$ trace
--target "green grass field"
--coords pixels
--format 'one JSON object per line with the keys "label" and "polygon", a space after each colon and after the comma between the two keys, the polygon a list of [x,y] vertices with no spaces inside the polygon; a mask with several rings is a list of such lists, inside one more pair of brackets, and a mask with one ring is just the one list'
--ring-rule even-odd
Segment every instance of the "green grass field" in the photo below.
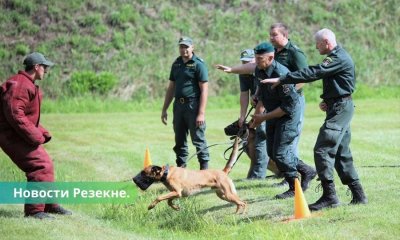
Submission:
{"label": "green grass field", "polygon": [[[272,200],[274,195],[287,189],[274,188],[269,185],[280,180],[271,179],[252,181],[244,180],[250,163],[244,155],[231,173],[240,197],[248,202],[248,214],[234,215],[235,206],[222,201],[211,191],[207,190],[195,196],[179,200],[181,211],[172,211],[164,201],[151,211],[147,211],[147,207],[156,196],[166,192],[162,184],[155,184],[145,192],[140,192],[136,201],[128,205],[93,204],[81,205],[63,205],[75,213],[69,217],[57,216],[56,221],[41,221],[23,218],[23,205],[0,205],[0,227],[1,239],[268,239],[397,239],[400,234],[400,221],[398,217],[400,194],[399,190],[400,166],[398,162],[400,154],[400,103],[398,99],[355,99],[356,111],[352,124],[352,141],[351,146],[357,169],[369,200],[369,204],[362,206],[348,206],[352,196],[346,195],[347,188],[336,178],[337,191],[343,206],[318,213],[311,218],[287,223],[285,220],[293,215],[294,200]],[[53,134],[53,140],[45,146],[55,162],[57,181],[124,181],[141,171],[146,147],[149,147],[153,164],[157,165],[174,164],[173,141],[173,133],[171,123],[166,127],[160,122],[160,112],[146,111],[138,112],[115,113],[42,114],[41,121]],[[300,142],[301,156],[307,163],[313,164],[312,151],[319,128],[325,118],[315,101],[307,104],[305,125]],[[209,144],[228,142],[222,128],[237,118],[238,109],[229,108],[219,109],[211,106],[207,113],[207,136]],[[24,181],[24,176],[3,153],[0,153],[0,181]],[[225,164],[222,153],[229,145],[220,145],[210,149],[212,159],[211,168],[222,169]],[[314,191],[318,183],[313,180],[311,188],[304,194],[308,203],[316,201],[322,194]],[[198,169],[198,164],[194,157],[190,162],[189,168]],[[192,145],[190,151],[194,152]]]}

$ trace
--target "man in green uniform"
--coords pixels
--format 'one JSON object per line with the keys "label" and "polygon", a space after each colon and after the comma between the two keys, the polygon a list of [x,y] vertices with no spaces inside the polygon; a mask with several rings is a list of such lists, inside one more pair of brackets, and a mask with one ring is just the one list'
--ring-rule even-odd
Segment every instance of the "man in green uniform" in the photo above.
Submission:
{"label": "man in green uniform", "polygon": [[[292,43],[288,37],[289,31],[287,26],[282,23],[273,23],[270,28],[270,40],[274,47],[275,55],[275,60],[289,69],[289,71],[294,71],[299,70],[308,66],[306,58],[304,54],[296,45]],[[301,131],[303,124],[305,105],[305,98],[302,91],[303,84],[296,84],[296,89],[299,95],[300,105],[299,104],[300,112],[300,117],[298,126],[299,134],[295,139],[292,145],[296,156],[299,159],[297,168],[301,176],[301,186],[304,192],[307,190],[312,179],[314,179],[316,175],[315,169],[300,160],[298,152],[298,144]],[[257,67],[256,63],[248,63],[246,64],[240,65],[230,68],[230,73],[236,73],[240,74],[253,73]],[[227,72],[223,65],[217,65],[217,68]],[[280,183],[274,186],[283,186],[287,184],[285,180]]]}
{"label": "man in green uniform", "polygon": [[[266,176],[266,171],[268,164],[268,160],[266,148],[266,142],[265,121],[261,125],[256,128],[255,134],[254,145],[254,149],[246,149],[247,155],[254,150],[254,157],[250,157],[251,162],[249,170],[247,176],[248,179],[264,179]],[[239,74],[240,90],[240,116],[238,122],[239,128],[244,124],[248,106],[250,102],[253,105],[256,100],[253,98],[257,87],[257,83],[254,74]],[[243,65],[250,62],[255,62],[254,53],[254,49],[246,49],[241,52],[240,59]],[[259,111],[264,112],[264,108],[260,108]]]}
{"label": "man in green uniform", "polygon": [[[284,174],[285,178],[289,185],[289,189],[283,193],[276,195],[275,198],[280,199],[290,198],[294,196],[294,182],[297,177],[297,167],[299,163],[298,159],[295,155],[293,149],[293,142],[299,133],[298,128],[300,117],[299,97],[293,84],[283,85],[272,90],[271,85],[263,84],[259,86],[258,96],[260,100],[257,104],[257,108],[263,106],[267,112],[259,114],[254,114],[253,117],[251,127],[256,127],[266,120],[267,146],[267,150],[269,157],[275,160],[280,171]],[[269,43],[264,42],[255,47],[256,60],[257,66],[255,70],[256,79],[260,80],[273,77],[279,77],[287,74],[289,70],[278,62],[274,60],[274,47]]]}
{"label": "man in green uniform", "polygon": [[176,164],[180,167],[186,167],[188,154],[187,137],[189,132],[193,144],[196,148],[198,160],[200,165],[200,169],[208,169],[209,154],[205,134],[206,127],[205,118],[205,112],[208,94],[208,70],[203,60],[194,54],[194,47],[192,39],[188,37],[183,37],[179,39],[179,48],[180,56],[174,62],[171,68],[169,85],[166,94],[162,111],[161,120],[166,126],[167,122],[167,110],[174,97],[173,114],[173,126],[175,134],[175,143],[174,150],[176,154]]}
{"label": "man in green uniform", "polygon": [[354,106],[351,95],[355,88],[355,67],[352,58],[342,47],[337,45],[335,35],[330,29],[322,29],[315,34],[316,47],[319,51],[321,55],[328,55],[321,64],[309,67],[299,71],[289,73],[284,76],[277,78],[263,80],[262,83],[274,83],[274,86],[291,83],[311,82],[319,79],[323,79],[323,92],[321,96],[323,100],[320,104],[320,108],[327,113],[324,123],[320,129],[319,134],[314,149],[314,159],[323,190],[322,197],[314,203],[309,205],[310,210],[320,210],[327,207],[336,207],[339,203],[335,190],[333,171],[336,170],[343,184],[348,185],[353,195],[350,204],[366,204],[368,201],[362,187],[357,173],[353,164],[353,158],[349,147],[351,135],[350,124],[354,111]]}
{"label": "man in green uniform", "polygon": [[[261,106],[265,107],[267,113],[257,114],[253,114],[253,124],[249,127],[256,127],[264,121],[266,121],[267,144],[267,151],[270,158],[275,160],[279,170],[283,173],[289,185],[289,189],[284,193],[276,195],[276,198],[281,199],[292,197],[294,196],[294,181],[297,176],[297,170],[299,170],[299,159],[294,155],[293,142],[300,132],[298,128],[300,117],[300,107],[299,96],[293,84],[284,85],[277,89],[272,89],[271,86],[259,84],[259,90],[257,95],[260,100],[257,104],[257,108]],[[289,72],[287,68],[278,62],[274,60],[274,47],[269,43],[264,42],[258,45],[254,50],[256,54],[256,61],[255,76],[258,81],[266,78],[283,76]],[[217,68],[228,73],[237,73],[242,74],[252,72],[252,70],[241,70],[241,68],[236,66],[233,68],[217,64]],[[308,186],[308,182],[301,185]],[[310,180],[312,178],[303,178]],[[311,168],[309,165],[305,167]]]}
{"label": "man in green uniform", "polygon": [[[289,39],[289,28],[284,24],[279,22],[271,25],[269,34],[270,38],[270,42],[274,45],[275,51],[275,60],[283,65],[288,68],[291,72],[299,70],[308,67],[307,60],[305,55],[302,50]],[[296,90],[299,95],[300,105],[301,110],[300,111],[301,116],[299,126],[299,135],[294,139],[293,145],[296,157],[300,159],[298,145],[302,128],[304,124],[305,98],[302,87],[304,86],[304,83],[296,84]],[[309,165],[304,164],[302,160],[299,160],[299,171],[302,177],[302,188],[307,189],[310,181],[315,178],[316,174],[315,169],[306,167]],[[276,186],[286,183],[284,181]]]}

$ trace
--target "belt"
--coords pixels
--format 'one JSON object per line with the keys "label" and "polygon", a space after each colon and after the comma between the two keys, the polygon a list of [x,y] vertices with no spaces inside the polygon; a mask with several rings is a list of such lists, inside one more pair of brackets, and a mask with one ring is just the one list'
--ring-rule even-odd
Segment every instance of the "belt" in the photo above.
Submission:
{"label": "belt", "polygon": [[345,94],[347,95],[343,95],[338,97],[326,99],[324,99],[325,104],[326,103],[332,103],[345,100],[349,100],[353,98],[352,97],[350,94]]}
{"label": "belt", "polygon": [[192,102],[199,99],[198,97],[190,97],[184,98],[186,97],[180,97],[182,98],[177,98],[178,102],[182,104],[189,103],[187,102]]}

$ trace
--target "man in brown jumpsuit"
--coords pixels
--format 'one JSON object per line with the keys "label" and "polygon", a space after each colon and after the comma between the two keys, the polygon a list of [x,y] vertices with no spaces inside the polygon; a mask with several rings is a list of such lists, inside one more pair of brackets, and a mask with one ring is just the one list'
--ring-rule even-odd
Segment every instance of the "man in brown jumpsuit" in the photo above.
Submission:
{"label": "man in brown jumpsuit", "polygon": [[[0,90],[0,147],[21,170],[25,172],[28,182],[54,182],[54,172],[53,161],[44,149],[43,145],[52,139],[50,133],[39,124],[42,93],[39,88],[35,83],[36,80],[42,80],[49,67],[55,65],[40,53],[35,52],[28,55],[23,62],[25,66],[25,71],[20,71],[1,85]],[[47,213],[71,215],[72,213],[56,204],[25,204],[25,216],[41,219],[54,218]]]}

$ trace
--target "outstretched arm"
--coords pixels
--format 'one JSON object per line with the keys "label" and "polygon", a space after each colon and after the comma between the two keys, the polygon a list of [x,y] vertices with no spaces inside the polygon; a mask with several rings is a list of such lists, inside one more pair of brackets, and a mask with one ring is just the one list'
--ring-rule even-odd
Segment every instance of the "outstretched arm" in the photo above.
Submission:
{"label": "outstretched arm", "polygon": [[232,67],[226,66],[219,64],[215,65],[216,68],[223,71],[227,73],[244,74],[253,74],[255,70],[256,66],[256,64],[255,62],[251,62],[249,63],[243,64]]}
{"label": "outstretched arm", "polygon": [[280,84],[280,82],[279,78],[271,78],[269,79],[265,79],[260,81],[260,83],[265,84],[272,83],[272,89],[276,87]]}

